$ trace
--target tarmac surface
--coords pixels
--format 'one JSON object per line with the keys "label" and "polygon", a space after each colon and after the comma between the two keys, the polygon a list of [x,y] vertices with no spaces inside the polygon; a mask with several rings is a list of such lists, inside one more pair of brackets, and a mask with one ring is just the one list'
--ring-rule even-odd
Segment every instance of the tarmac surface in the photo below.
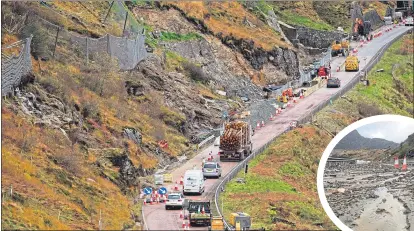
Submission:
{"label": "tarmac surface", "polygon": [[[265,121],[265,125],[262,129],[257,130],[252,138],[253,145],[253,149],[256,150],[264,145],[275,137],[283,133],[289,126],[290,122],[298,120],[302,116],[306,114],[316,107],[323,101],[330,98],[334,94],[340,90],[340,88],[325,88],[323,87],[304,99],[300,99],[294,106],[286,109],[272,121]],[[151,230],[183,230],[182,225],[183,221],[180,217],[180,210],[166,210],[164,204],[156,204],[152,205],[144,205],[143,208],[144,229]],[[365,65],[379,49],[394,38],[410,29],[411,28],[402,26],[395,28],[389,32],[384,32],[384,34],[360,48],[358,54],[359,59],[367,58],[366,62],[361,61],[360,66],[361,70]],[[214,158],[218,161],[218,146],[210,145],[194,157],[183,164],[171,172],[174,181],[184,175],[185,171],[191,169],[195,166],[200,170],[203,157],[207,159],[211,150]],[[215,188],[219,183],[221,179],[209,179],[206,181],[205,192],[200,196],[186,196],[187,199],[196,200],[213,200]],[[345,86],[352,78],[356,77],[356,72],[332,72],[332,75],[342,80],[341,87]],[[225,162],[221,164],[223,172],[221,172],[223,177],[238,163],[234,162]],[[331,60],[332,71],[335,71],[338,66],[342,65],[345,59],[344,57],[336,57]],[[190,227],[189,230],[207,230],[207,227]],[[166,184],[165,186],[169,191],[175,185],[173,184]]]}

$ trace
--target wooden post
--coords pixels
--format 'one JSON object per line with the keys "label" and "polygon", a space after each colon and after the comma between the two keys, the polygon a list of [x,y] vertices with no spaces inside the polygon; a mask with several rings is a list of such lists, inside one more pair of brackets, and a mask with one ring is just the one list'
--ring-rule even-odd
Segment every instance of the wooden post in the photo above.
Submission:
{"label": "wooden post", "polygon": [[10,195],[12,198],[13,190],[12,185],[11,183],[10,191]]}
{"label": "wooden post", "polygon": [[107,34],[107,52],[109,55],[110,56],[111,56],[110,43],[110,36],[111,35]]}
{"label": "wooden post", "polygon": [[61,211],[59,211],[58,216],[58,222],[60,219],[60,215]]}
{"label": "wooden post", "polygon": [[102,230],[102,226],[101,215],[101,209],[100,211],[99,224],[99,230]]}
{"label": "wooden post", "polygon": [[126,11],[126,15],[124,23],[122,36],[124,36],[126,24],[128,17],[128,11]]}
{"label": "wooden post", "polygon": [[88,67],[89,59],[89,53],[88,49],[89,43],[88,45],[89,41],[88,43],[88,37],[86,37],[86,63]]}
{"label": "wooden post", "polygon": [[55,57],[55,53],[58,39],[59,31],[60,31],[60,27],[58,27],[56,35],[54,48],[53,53],[53,57]]}
{"label": "wooden post", "polygon": [[107,18],[114,3],[114,1],[112,1],[111,5],[110,3],[110,8],[108,10],[104,20],[103,23],[105,23]]}

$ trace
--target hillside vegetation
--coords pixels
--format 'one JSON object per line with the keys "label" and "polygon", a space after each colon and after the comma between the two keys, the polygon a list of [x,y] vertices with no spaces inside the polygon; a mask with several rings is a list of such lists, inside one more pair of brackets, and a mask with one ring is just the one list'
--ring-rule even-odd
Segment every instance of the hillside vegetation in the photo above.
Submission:
{"label": "hillside vegetation", "polygon": [[[412,54],[412,35],[406,35],[391,46],[380,61],[367,76],[372,85],[366,86],[360,84],[317,114],[312,124],[292,130],[281,136],[266,150],[249,164],[249,172],[245,177],[246,184],[237,183],[236,179],[244,177],[242,172],[227,185],[220,199],[224,199],[224,213],[227,220],[232,212],[244,211],[254,217],[253,224],[254,228],[278,229],[282,230],[303,229],[335,229],[335,225],[328,219],[320,204],[316,188],[316,178],[318,162],[325,148],[336,133],[360,118],[386,113],[413,116],[413,83]],[[398,70],[392,78],[392,67],[395,63],[399,65]],[[405,144],[399,151],[408,151]],[[382,68],[385,72],[375,72]]]}

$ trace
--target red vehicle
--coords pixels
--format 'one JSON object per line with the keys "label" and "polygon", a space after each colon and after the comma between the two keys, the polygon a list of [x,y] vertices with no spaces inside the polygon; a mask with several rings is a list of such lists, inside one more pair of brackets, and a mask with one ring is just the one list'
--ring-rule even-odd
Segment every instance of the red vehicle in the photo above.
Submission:
{"label": "red vehicle", "polygon": [[322,78],[322,79],[327,78],[328,78],[329,72],[329,71],[327,67],[321,66],[318,70],[318,76]]}

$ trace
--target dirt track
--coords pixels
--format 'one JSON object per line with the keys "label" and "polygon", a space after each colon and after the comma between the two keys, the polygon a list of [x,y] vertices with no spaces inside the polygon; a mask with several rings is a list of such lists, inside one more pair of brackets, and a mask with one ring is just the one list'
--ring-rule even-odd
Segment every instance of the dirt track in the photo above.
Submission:
{"label": "dirt track", "polygon": [[350,228],[356,231],[384,231],[389,230],[414,231],[414,172],[410,171],[404,172],[394,169],[393,164],[386,164],[378,162],[374,162],[367,164],[350,164],[334,167],[329,167],[325,169],[324,183],[326,196],[330,206],[337,217],[346,225]]}

